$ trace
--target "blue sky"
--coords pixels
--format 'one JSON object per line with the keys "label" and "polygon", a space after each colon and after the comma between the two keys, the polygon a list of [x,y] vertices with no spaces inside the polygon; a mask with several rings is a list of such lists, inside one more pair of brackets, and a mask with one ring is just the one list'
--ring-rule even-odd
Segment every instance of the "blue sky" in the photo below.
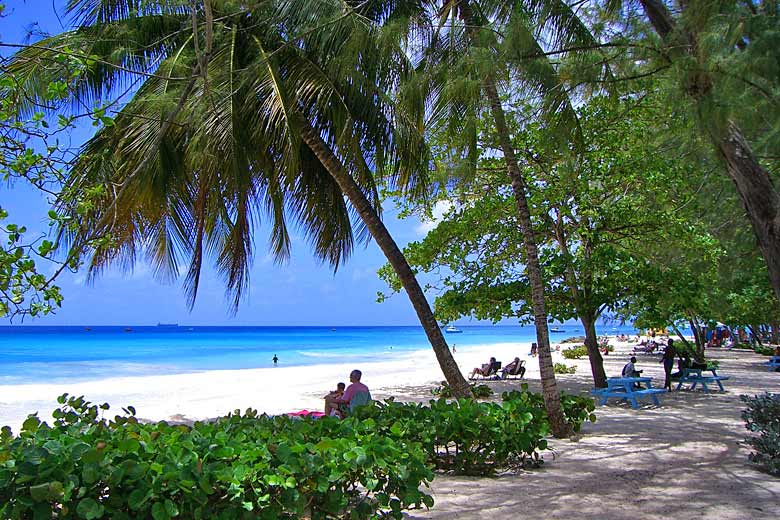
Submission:
{"label": "blue sky", "polygon": [[[223,284],[210,265],[203,274],[198,300],[191,313],[187,308],[181,287],[178,283],[170,285],[158,282],[148,264],[139,263],[132,272],[110,270],[92,285],[85,284],[83,273],[65,274],[59,282],[65,297],[63,307],[56,315],[32,320],[26,319],[25,324],[52,325],[151,325],[161,322],[202,325],[414,325],[418,321],[405,294],[399,294],[381,304],[376,303],[376,293],[387,288],[376,276],[376,271],[384,262],[384,257],[374,242],[357,249],[351,259],[335,274],[313,258],[306,243],[295,236],[293,242],[292,258],[287,265],[275,266],[263,248],[267,234],[260,228],[254,237],[258,246],[252,271],[249,294],[235,316],[231,315]],[[44,32],[58,33],[61,29],[50,0],[5,0],[7,17],[0,19],[0,40],[6,43],[20,43],[34,23]],[[31,235],[47,232],[45,217],[48,208],[46,200],[35,190],[18,183],[14,185],[0,185],[0,205],[11,213],[8,221],[27,225]],[[420,238],[424,232],[420,222],[412,219],[400,221],[391,206],[384,213],[384,222],[400,246]]]}

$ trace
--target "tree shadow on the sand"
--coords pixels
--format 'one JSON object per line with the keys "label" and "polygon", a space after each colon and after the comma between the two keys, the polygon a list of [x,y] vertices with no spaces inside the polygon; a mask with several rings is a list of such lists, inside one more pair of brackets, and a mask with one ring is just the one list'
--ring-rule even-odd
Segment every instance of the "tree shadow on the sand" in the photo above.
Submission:
{"label": "tree shadow on the sand", "polygon": [[[554,519],[559,518],[695,518],[712,515],[722,519],[775,518],[780,514],[780,481],[757,470],[747,461],[748,449],[741,443],[748,434],[740,415],[744,405],[738,396],[780,390],[780,373],[768,373],[759,356],[722,350],[707,353],[721,360],[720,374],[732,376],[725,384],[726,392],[676,391],[660,395],[661,405],[643,404],[636,411],[626,403],[612,401],[596,408],[598,422],[584,424],[578,441],[550,439],[557,456],[545,456],[546,464],[539,470],[490,479],[438,476],[431,485],[437,502],[432,511],[412,511],[408,518],[483,518],[495,515],[513,517]],[[593,385],[590,374],[582,372],[557,378],[562,391],[588,396]],[[660,367],[647,363],[645,374],[662,381],[663,373]],[[609,360],[613,369],[626,358],[618,355]],[[495,383],[499,392],[519,385]],[[529,381],[529,389],[540,391],[539,381]]]}

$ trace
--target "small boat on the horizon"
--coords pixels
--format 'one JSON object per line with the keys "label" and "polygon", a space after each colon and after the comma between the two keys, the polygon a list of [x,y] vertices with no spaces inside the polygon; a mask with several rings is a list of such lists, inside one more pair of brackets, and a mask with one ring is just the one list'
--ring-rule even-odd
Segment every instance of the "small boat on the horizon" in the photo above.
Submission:
{"label": "small boat on the horizon", "polygon": [[92,328],[90,327],[85,327],[84,330],[88,332],[92,330]]}
{"label": "small boat on the horizon", "polygon": [[134,330],[130,327],[127,327],[123,329],[125,333],[126,332],[131,332]]}
{"label": "small boat on the horizon", "polygon": [[453,325],[449,325],[449,326],[445,328],[445,332],[450,333],[460,333],[464,332]]}
{"label": "small boat on the horizon", "polygon": [[555,333],[562,333],[566,330],[558,327],[552,327],[551,329],[550,327],[550,332]]}
{"label": "small boat on the horizon", "polygon": [[179,326],[178,323],[162,323],[158,322],[157,327],[166,328],[176,328]]}

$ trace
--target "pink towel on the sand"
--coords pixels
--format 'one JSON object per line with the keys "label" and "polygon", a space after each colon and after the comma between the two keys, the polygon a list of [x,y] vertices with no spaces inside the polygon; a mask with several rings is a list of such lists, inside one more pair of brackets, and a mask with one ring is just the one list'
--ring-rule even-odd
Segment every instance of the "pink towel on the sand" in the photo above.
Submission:
{"label": "pink towel on the sand", "polygon": [[306,409],[295,412],[286,413],[290,416],[294,416],[305,417],[305,416],[317,418],[325,416],[324,412],[304,410]]}

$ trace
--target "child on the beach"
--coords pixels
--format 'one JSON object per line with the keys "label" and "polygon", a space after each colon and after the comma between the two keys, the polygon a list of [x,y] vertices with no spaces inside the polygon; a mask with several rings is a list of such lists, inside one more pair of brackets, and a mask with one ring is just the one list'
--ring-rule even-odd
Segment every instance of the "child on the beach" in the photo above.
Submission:
{"label": "child on the beach", "polygon": [[326,416],[335,415],[340,415],[338,405],[336,401],[342,397],[344,393],[345,389],[345,383],[339,382],[337,386],[336,390],[329,392],[325,397],[324,395],[325,403],[324,412]]}

